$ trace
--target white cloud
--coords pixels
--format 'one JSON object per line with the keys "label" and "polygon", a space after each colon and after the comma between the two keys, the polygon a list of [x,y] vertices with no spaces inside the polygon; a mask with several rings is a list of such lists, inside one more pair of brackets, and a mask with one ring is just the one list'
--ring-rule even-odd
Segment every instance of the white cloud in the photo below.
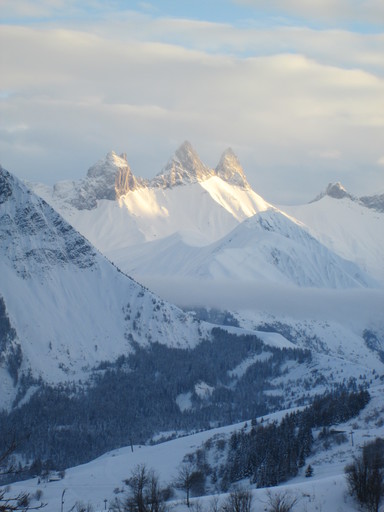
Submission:
{"label": "white cloud", "polygon": [[[126,151],[132,166],[138,174],[152,176],[159,170],[179,143],[189,138],[208,165],[215,165],[222,150],[230,145],[237,151],[252,185],[269,200],[278,201],[279,190],[286,190],[296,177],[304,184],[303,176],[318,175],[307,195],[312,198],[328,182],[341,177],[328,175],[334,163],[351,173],[358,173],[367,162],[375,161],[382,148],[384,81],[379,76],[367,71],[325,64],[300,54],[282,54],[247,57],[213,54],[164,43],[118,40],[70,30],[42,30],[17,27],[0,27],[0,45],[8,50],[1,54],[1,66],[8,71],[2,78],[2,85],[7,93],[0,101],[0,116],[7,127],[28,126],[29,130],[9,132],[2,142],[3,165],[29,179],[36,179],[32,173],[52,172],[52,161],[59,176],[49,181],[85,173],[86,168],[111,149]],[[14,149],[29,146],[43,146],[46,157],[31,164],[30,155]]]}
{"label": "white cloud", "polygon": [[317,30],[302,26],[290,26],[276,25],[267,27],[263,26],[255,26],[250,22],[245,26],[240,27],[225,23],[218,23],[186,19],[164,18],[155,18],[129,11],[118,15],[110,15],[104,23],[90,23],[86,29],[105,37],[129,41],[145,41],[169,43],[205,52],[225,54],[229,53],[241,56],[259,56],[286,53],[302,54],[324,64],[365,70],[384,75],[384,63],[382,57],[384,50],[384,34],[366,34],[337,29]]}
{"label": "white cloud", "polygon": [[380,157],[377,161],[377,164],[381,166],[384,166],[384,156]]}

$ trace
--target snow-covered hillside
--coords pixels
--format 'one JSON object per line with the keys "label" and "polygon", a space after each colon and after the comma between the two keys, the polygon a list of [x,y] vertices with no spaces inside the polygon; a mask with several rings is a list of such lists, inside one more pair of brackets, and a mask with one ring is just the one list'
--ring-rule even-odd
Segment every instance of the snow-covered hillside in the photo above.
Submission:
{"label": "snow-covered hillside", "polygon": [[[102,510],[127,490],[123,483],[139,465],[145,465],[148,470],[153,469],[159,477],[160,485],[173,485],[178,476],[182,464],[190,454],[200,450],[202,453],[207,446],[224,445],[234,432],[245,432],[251,427],[249,421],[181,437],[154,445],[135,446],[118,449],[86,464],[66,470],[63,480],[48,482],[39,482],[38,478],[13,484],[9,492],[14,494],[23,491],[35,496],[37,490],[41,491],[41,501],[47,503],[48,508],[54,510],[59,509],[62,499],[66,510],[78,503],[89,504],[96,511]],[[363,445],[368,441],[382,435],[382,423],[384,419],[382,397],[383,389],[382,384],[371,387],[371,401],[362,411],[359,416],[339,425],[329,425],[329,431],[335,432],[334,438],[338,437],[338,442],[329,437],[327,442],[321,442],[320,430],[314,432],[315,444],[312,453],[295,478],[281,485],[269,488],[258,488],[247,479],[240,482],[240,487],[249,489],[253,495],[252,511],[265,510],[268,502],[268,491],[272,496],[287,493],[288,497],[298,499],[293,510],[299,512],[316,512],[320,510],[328,510],[334,512],[352,512],[360,510],[357,504],[349,494],[344,472],[345,466],[352,462],[354,456],[358,456]],[[211,510],[216,499],[216,506],[222,506],[229,494],[217,489],[214,495],[209,492],[207,496],[192,497],[191,502],[192,507],[197,506],[204,512]],[[178,489],[168,504],[177,512],[184,512],[188,509],[185,503],[185,492]],[[274,421],[279,421],[287,411],[263,417],[264,424]],[[309,478],[305,478],[305,471],[308,464],[313,468],[313,475]],[[221,454],[218,448],[215,458],[220,459]]]}
{"label": "snow-covered hillside", "polygon": [[129,256],[125,250],[111,251],[111,257],[121,269],[145,280],[158,276],[218,280],[226,279],[238,282],[246,282],[292,284],[302,287],[331,288],[346,288],[375,286],[375,281],[362,271],[354,263],[342,259],[308,233],[305,226],[276,209],[271,208],[245,220],[220,240],[204,247],[191,247],[177,234],[155,242],[138,244],[130,249]]}
{"label": "snow-covered hillside", "polygon": [[340,256],[354,262],[378,281],[384,284],[384,215],[379,196],[366,197],[359,200],[348,194],[340,184],[334,184],[328,186],[325,192],[320,195],[316,200],[308,204],[295,206],[284,206],[284,211],[304,223],[309,229],[311,234],[327,247]]}
{"label": "snow-covered hillside", "polygon": [[31,192],[7,171],[0,168],[0,295],[2,299],[2,314],[7,331],[1,341],[1,370],[2,405],[11,403],[16,391],[16,382],[30,370],[35,378],[40,376],[47,382],[59,382],[86,378],[87,372],[102,361],[112,361],[129,351],[133,340],[145,345],[154,340],[172,346],[188,346],[196,344],[200,340],[198,322],[178,309],[166,303],[123,274],[95,249],[44,201]]}

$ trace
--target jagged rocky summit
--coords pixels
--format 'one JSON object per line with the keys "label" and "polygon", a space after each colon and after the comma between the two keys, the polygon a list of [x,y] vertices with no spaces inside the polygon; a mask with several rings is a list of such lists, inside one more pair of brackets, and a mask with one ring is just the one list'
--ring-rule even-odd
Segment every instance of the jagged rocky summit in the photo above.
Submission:
{"label": "jagged rocky summit", "polygon": [[215,175],[214,170],[203,164],[197,153],[189,142],[185,141],[178,149],[162,171],[150,182],[150,186],[155,187],[167,188],[188,183],[194,183],[208,179]]}
{"label": "jagged rocky summit", "polygon": [[108,153],[105,159],[100,161],[94,165],[88,170],[87,175],[89,183],[93,185],[93,189],[96,199],[104,199],[115,200],[129,191],[143,186],[142,180],[134,176],[128,163],[126,154],[124,153],[119,156],[112,152]]}
{"label": "jagged rocky summit", "polygon": [[348,198],[353,200],[356,198],[347,192],[343,185],[339,182],[334,182],[336,183],[329,183],[326,188],[325,191],[322,192],[313,200],[310,202],[315,202],[321,199],[326,196],[336,199]]}
{"label": "jagged rocky summit", "polygon": [[98,200],[104,199],[113,201],[132,191],[142,188],[171,188],[178,186],[202,182],[216,176],[232,185],[246,189],[250,188],[242,168],[232,149],[228,149],[224,152],[216,169],[212,169],[204,164],[190,143],[186,140],[178,149],[160,173],[150,180],[141,178],[134,175],[128,163],[126,154],[117,155],[113,150],[90,168],[85,178],[78,181],[65,181],[57,183],[54,187],[52,193],[55,198],[69,204],[79,210],[90,210],[96,208]]}
{"label": "jagged rocky summit", "polygon": [[170,188],[179,185],[191,183],[201,182],[216,176],[234,186],[238,186],[245,189],[249,189],[250,187],[237,157],[231,148],[228,148],[222,155],[218,165],[215,169],[210,168],[203,163],[197,153],[189,142],[185,141],[178,149],[165,167],[162,172],[149,182],[149,186],[154,187]]}
{"label": "jagged rocky summit", "polygon": [[106,157],[90,167],[85,178],[76,182],[70,181],[63,181],[56,184],[53,189],[53,196],[64,201],[69,203],[79,210],[96,208],[97,204],[97,200],[105,199],[112,200],[118,199],[129,191],[140,187],[145,186],[145,181],[135,177],[132,172],[129,165],[125,153],[119,156],[111,150]]}
{"label": "jagged rocky summit", "polygon": [[249,189],[251,188],[247,180],[242,167],[239,162],[237,157],[231,148],[228,148],[222,155],[218,165],[215,170],[216,175],[224,181],[240,187],[245,189]]}
{"label": "jagged rocky summit", "polygon": [[346,198],[358,203],[368,208],[376,210],[384,213],[384,194],[380,194],[371,196],[367,196],[357,197],[347,192],[343,185],[339,182],[334,183],[329,183],[325,190],[318,195],[311,203],[318,201],[327,196],[336,199],[342,199]]}

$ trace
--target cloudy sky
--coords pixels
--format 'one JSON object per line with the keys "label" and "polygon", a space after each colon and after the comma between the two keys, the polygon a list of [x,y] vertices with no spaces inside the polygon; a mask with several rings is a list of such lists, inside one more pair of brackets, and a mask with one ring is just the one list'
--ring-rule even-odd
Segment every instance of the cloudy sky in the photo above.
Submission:
{"label": "cloudy sky", "polygon": [[109,151],[126,152],[133,173],[150,178],[160,171],[177,147],[186,139],[190,141],[206,164],[215,167],[223,150],[231,146],[237,154],[254,189],[269,201],[280,204],[309,201],[331,181],[341,181],[351,193],[359,195],[384,192],[384,2],[380,0],[162,0],[155,1],[49,0],[0,0],[0,163],[23,179],[52,183],[64,179],[77,179],[85,175],[87,169]]}

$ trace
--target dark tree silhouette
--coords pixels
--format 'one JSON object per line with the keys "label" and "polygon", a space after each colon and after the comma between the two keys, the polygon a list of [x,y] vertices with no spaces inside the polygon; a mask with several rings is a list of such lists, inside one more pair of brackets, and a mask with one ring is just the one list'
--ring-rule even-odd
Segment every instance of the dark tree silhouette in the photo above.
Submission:
{"label": "dark tree silhouette", "polygon": [[[46,504],[39,502],[35,504],[31,504],[31,496],[27,493],[21,492],[15,496],[9,493],[4,489],[0,489],[0,512],[13,512],[20,511],[25,512],[31,510],[35,510],[43,508]],[[12,465],[8,465],[6,464],[9,457],[15,450],[17,446],[16,442],[12,441],[9,446],[0,456],[0,467],[4,466],[5,468],[2,474],[10,474],[16,471]]]}
{"label": "dark tree silhouette", "polygon": [[363,446],[361,455],[355,458],[354,461],[345,468],[347,482],[352,496],[356,498],[358,502],[370,512],[378,512],[381,501],[384,495],[384,440],[378,437],[376,440]]}
{"label": "dark tree silhouette", "polygon": [[164,492],[160,487],[158,477],[152,469],[148,469],[143,463],[135,467],[132,472],[131,477],[124,481],[128,487],[128,491],[124,499],[116,498],[109,508],[115,512],[164,512],[165,508]]}

